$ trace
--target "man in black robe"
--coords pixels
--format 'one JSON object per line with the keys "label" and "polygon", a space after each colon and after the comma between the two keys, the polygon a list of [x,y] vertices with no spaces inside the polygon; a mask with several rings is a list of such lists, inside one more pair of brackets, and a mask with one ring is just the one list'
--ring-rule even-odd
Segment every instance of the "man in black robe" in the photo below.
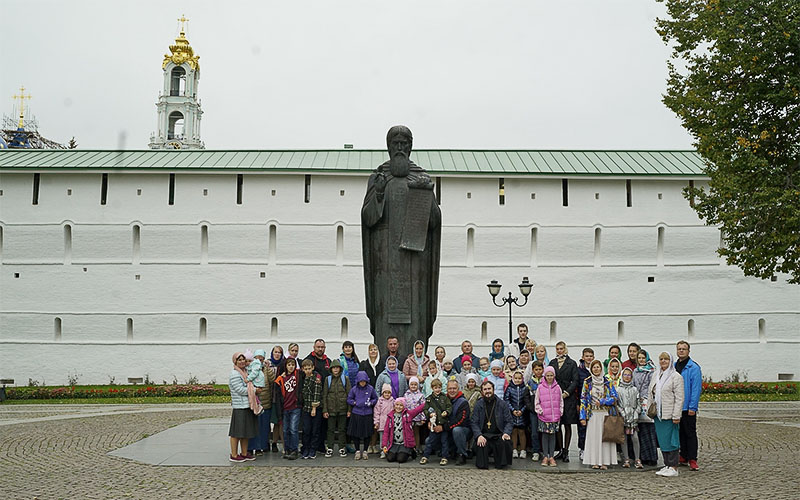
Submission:
{"label": "man in black robe", "polygon": [[362,227],[362,251],[365,286],[366,312],[370,322],[370,329],[377,345],[386,345],[388,337],[398,337],[400,360],[411,351],[414,341],[422,340],[426,347],[436,319],[441,231],[441,213],[433,192],[434,183],[423,169],[411,162],[412,132],[404,126],[394,126],[387,133],[387,143],[390,159],[375,170],[370,177],[361,213]]}
{"label": "man in black robe", "polygon": [[502,469],[512,464],[512,454],[511,435],[513,428],[512,417],[509,405],[504,400],[497,398],[494,392],[494,384],[486,379],[481,386],[482,397],[475,404],[471,417],[471,423],[472,433],[476,438],[474,450],[476,466],[480,469],[488,469],[489,456],[493,454],[496,469]]}

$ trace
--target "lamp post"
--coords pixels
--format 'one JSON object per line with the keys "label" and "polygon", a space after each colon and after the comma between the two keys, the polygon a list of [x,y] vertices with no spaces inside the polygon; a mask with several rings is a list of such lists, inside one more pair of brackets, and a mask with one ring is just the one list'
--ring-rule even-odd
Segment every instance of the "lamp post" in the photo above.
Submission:
{"label": "lamp post", "polygon": [[494,305],[500,307],[504,307],[507,303],[508,307],[509,329],[509,345],[513,341],[512,304],[521,307],[525,306],[527,304],[529,295],[533,286],[528,280],[528,277],[523,277],[522,281],[519,285],[520,293],[524,296],[524,301],[520,304],[517,297],[513,297],[511,292],[509,292],[507,297],[502,297],[502,303],[497,303],[497,296],[499,295],[502,285],[496,280],[492,280],[487,286],[492,297]]}

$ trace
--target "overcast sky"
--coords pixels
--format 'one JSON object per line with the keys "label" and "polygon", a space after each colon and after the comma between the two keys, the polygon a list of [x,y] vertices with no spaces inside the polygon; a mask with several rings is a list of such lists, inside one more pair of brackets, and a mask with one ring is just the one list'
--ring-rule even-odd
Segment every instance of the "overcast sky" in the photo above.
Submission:
{"label": "overcast sky", "polygon": [[669,52],[654,31],[654,18],[663,14],[663,5],[651,0],[440,0],[196,1],[98,1],[26,0],[24,8],[4,8],[0,21],[0,93],[2,112],[11,115],[20,84],[33,95],[29,105],[43,135],[64,144],[74,135],[81,148],[144,149],[156,127],[156,100],[163,81],[161,62],[178,32],[178,17],[188,17],[187,37],[200,59],[199,95],[203,107],[202,136],[208,149],[329,149],[352,143],[358,148],[384,148],[387,128],[401,122],[413,130],[416,148],[471,149],[691,149],[691,139],[662,101]]}

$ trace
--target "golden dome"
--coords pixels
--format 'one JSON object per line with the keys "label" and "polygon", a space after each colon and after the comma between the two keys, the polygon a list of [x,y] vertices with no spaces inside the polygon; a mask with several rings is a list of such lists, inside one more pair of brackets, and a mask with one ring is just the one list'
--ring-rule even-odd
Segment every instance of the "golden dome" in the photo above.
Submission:
{"label": "golden dome", "polygon": [[185,36],[184,23],[189,20],[183,16],[177,20],[181,22],[181,28],[180,33],[174,44],[169,46],[171,54],[165,54],[161,69],[165,68],[170,61],[179,66],[187,62],[192,70],[199,70],[199,56],[195,55],[193,50]]}

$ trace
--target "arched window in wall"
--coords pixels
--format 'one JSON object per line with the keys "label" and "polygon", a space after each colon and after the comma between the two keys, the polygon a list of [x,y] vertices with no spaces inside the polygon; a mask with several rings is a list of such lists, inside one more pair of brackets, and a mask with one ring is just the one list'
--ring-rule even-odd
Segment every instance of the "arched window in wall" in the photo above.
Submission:
{"label": "arched window in wall", "polygon": [[600,267],[601,263],[601,232],[602,234],[601,228],[595,228],[594,233],[594,267]]}
{"label": "arched window in wall", "polygon": [[269,225],[268,256],[268,263],[273,266],[276,262],[277,252],[277,227],[274,223]]}
{"label": "arched window in wall", "polygon": [[141,226],[137,224],[132,227],[132,264],[139,264],[141,256]]}
{"label": "arched window in wall", "polygon": [[620,343],[624,342],[625,334],[625,325],[624,321],[620,320],[619,322],[618,320],[617,331],[617,342]]}
{"label": "arched window in wall", "polygon": [[278,319],[274,316],[271,320],[270,336],[273,338],[277,338],[278,336]]}
{"label": "arched window in wall", "polygon": [[182,113],[178,111],[174,111],[169,114],[168,120],[168,126],[167,137],[169,140],[176,139],[183,139],[184,133],[184,117]]}
{"label": "arched window in wall", "polygon": [[551,321],[550,324],[550,341],[554,343],[557,339],[557,322],[555,321]]}
{"label": "arched window in wall", "polygon": [[483,321],[481,324],[481,342],[484,343],[488,342],[488,325],[487,321]]}
{"label": "arched window in wall", "polygon": [[343,263],[344,254],[343,256],[344,249],[344,227],[338,224],[336,232],[336,264],[340,267]]}
{"label": "arched window in wall", "polygon": [[207,319],[203,317],[201,317],[199,321],[199,341],[204,343],[207,339]]}
{"label": "arched window in wall", "polygon": [[69,223],[64,226],[64,264],[71,264],[72,258],[72,227]]}
{"label": "arched window in wall", "polygon": [[56,317],[54,321],[54,340],[57,342],[62,340],[62,320],[60,317]]}
{"label": "arched window in wall", "polygon": [[127,318],[126,323],[126,340],[129,342],[133,341],[134,330],[134,326],[133,319],[131,318]]}
{"label": "arched window in wall", "polygon": [[759,318],[758,323],[758,331],[759,341],[763,343],[766,342],[766,322],[764,318]]}
{"label": "arched window in wall", "polygon": [[689,319],[687,323],[687,332],[689,339],[689,341],[693,341],[695,337],[695,320],[693,319]]}
{"label": "arched window in wall", "polygon": [[658,227],[657,234],[657,266],[663,266],[664,262],[664,248],[665,228],[662,226]]}
{"label": "arched window in wall", "polygon": [[466,263],[466,267],[474,267],[474,242],[475,232],[474,228],[468,228],[467,233]]}
{"label": "arched window in wall", "polygon": [[538,249],[538,228],[534,227],[535,228],[531,228],[530,251],[530,263],[531,267],[537,267],[538,263],[537,255]]}
{"label": "arched window in wall", "polygon": [[344,340],[348,338],[349,323],[347,318],[342,316],[341,321],[340,339]]}
{"label": "arched window in wall", "polygon": [[185,94],[186,88],[186,70],[182,67],[179,66],[172,69],[171,73],[170,88],[170,96],[180,96]]}
{"label": "arched window in wall", "polygon": [[201,264],[207,264],[208,262],[209,247],[208,234],[208,225],[201,225]]}

